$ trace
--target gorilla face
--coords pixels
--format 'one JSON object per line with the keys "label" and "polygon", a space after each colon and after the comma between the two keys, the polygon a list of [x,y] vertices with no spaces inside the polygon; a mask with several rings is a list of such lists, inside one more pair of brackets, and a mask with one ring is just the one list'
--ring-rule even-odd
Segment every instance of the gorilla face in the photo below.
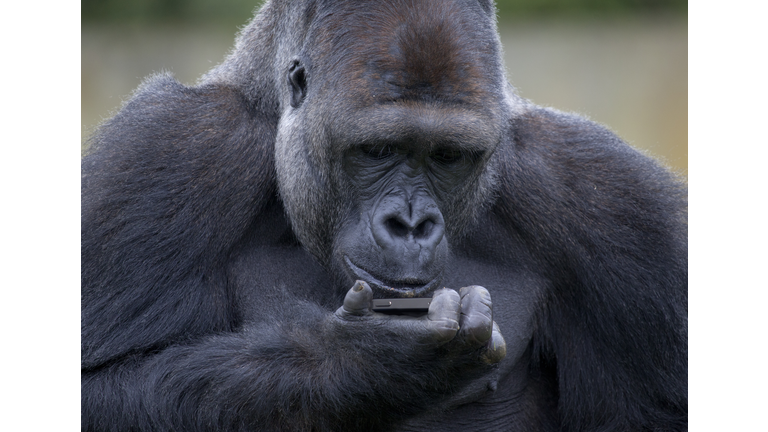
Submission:
{"label": "gorilla face", "polygon": [[430,295],[440,282],[448,249],[446,234],[446,219],[442,210],[451,200],[451,194],[470,179],[483,155],[481,151],[468,151],[455,143],[443,142],[434,146],[425,145],[417,136],[414,140],[380,143],[364,143],[346,150],[343,157],[343,170],[356,198],[351,206],[335,243],[334,258],[342,261],[347,272],[353,278],[367,281],[379,296],[419,296]]}
{"label": "gorilla face", "polygon": [[[357,116],[342,128],[338,125],[346,119],[337,119],[332,129],[347,131],[342,134],[322,134],[332,138],[326,145],[332,152],[310,152],[318,157],[308,157],[289,145],[281,148],[302,174],[302,179],[288,178],[281,185],[286,206],[297,234],[304,245],[342,274],[341,286],[348,286],[357,279],[368,281],[378,297],[429,295],[440,283],[451,240],[457,238],[492,195],[493,169],[487,163],[499,140],[493,120],[471,110],[419,102],[376,105],[357,111]],[[330,176],[323,176],[318,161],[328,158]],[[321,226],[334,235],[323,238]]]}

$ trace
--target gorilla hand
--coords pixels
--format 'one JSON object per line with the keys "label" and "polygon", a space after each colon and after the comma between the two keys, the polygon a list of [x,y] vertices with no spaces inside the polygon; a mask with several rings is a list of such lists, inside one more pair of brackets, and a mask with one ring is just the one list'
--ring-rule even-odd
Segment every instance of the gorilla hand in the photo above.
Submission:
{"label": "gorilla hand", "polygon": [[382,326],[389,332],[402,335],[404,343],[411,338],[420,345],[440,347],[452,355],[478,355],[481,361],[488,364],[495,364],[502,360],[506,353],[506,344],[498,326],[493,320],[492,303],[489,292],[481,286],[471,286],[462,288],[459,292],[446,288],[435,291],[427,314],[420,317],[413,317],[381,314],[371,311],[372,291],[366,282],[358,280],[346,295],[343,305],[334,313],[341,321],[356,322],[361,321]]}

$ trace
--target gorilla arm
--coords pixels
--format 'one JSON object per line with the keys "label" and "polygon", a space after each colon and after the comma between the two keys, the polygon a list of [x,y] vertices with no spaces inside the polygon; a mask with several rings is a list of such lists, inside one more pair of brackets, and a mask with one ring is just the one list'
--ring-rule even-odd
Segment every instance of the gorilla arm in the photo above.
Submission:
{"label": "gorilla arm", "polygon": [[606,129],[579,117],[533,106],[513,122],[512,139],[497,153],[500,160],[500,197],[494,210],[527,246],[553,285],[540,307],[534,334],[534,353],[542,367],[553,367],[557,372],[559,387],[559,410],[564,425],[577,431],[608,426],[619,431],[658,427],[670,431],[687,422],[687,213],[685,185],[654,161],[638,153]]}
{"label": "gorilla arm", "polygon": [[[359,282],[347,295],[343,306],[332,315],[308,306],[300,319],[247,328],[239,332],[205,337],[192,344],[171,346],[143,360],[129,359],[84,375],[83,395],[100,395],[100,400],[84,400],[89,420],[116,428],[137,424],[142,429],[195,430],[212,427],[228,430],[244,425],[269,429],[378,430],[426,409],[436,408],[441,396],[456,391],[461,381],[477,376],[504,357],[504,342],[497,330],[492,335],[488,292],[478,287],[462,290],[462,298],[453,290],[438,291],[427,316],[415,319],[384,316],[368,311],[372,291]],[[465,303],[463,315],[460,303]]]}
{"label": "gorilla arm", "polygon": [[272,153],[276,119],[250,108],[237,91],[217,86],[186,88],[168,76],[158,75],[147,80],[116,116],[104,124],[91,139],[89,153],[82,159],[81,210],[82,366],[105,364],[119,353],[156,349],[162,341],[173,340],[183,335],[197,335],[230,329],[233,319],[228,299],[223,260],[274,191]]}

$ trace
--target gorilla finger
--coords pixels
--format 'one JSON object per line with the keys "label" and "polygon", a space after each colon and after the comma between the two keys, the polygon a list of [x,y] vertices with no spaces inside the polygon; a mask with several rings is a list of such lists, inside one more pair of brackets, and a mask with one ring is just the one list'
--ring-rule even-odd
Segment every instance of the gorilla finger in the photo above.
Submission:
{"label": "gorilla finger", "polygon": [[435,292],[429,308],[426,322],[430,331],[435,337],[438,342],[446,342],[454,338],[459,329],[460,303],[460,297],[458,293],[451,289],[444,288]]}
{"label": "gorilla finger", "polygon": [[478,347],[483,345],[491,338],[493,329],[493,320],[492,303],[490,294],[484,287],[478,286],[465,287],[460,290],[461,296],[460,339],[466,343],[474,347]]}
{"label": "gorilla finger", "polygon": [[506,344],[499,327],[494,321],[493,324],[493,329],[491,338],[487,343],[481,356],[481,359],[488,364],[494,364],[499,362],[506,356]]}
{"label": "gorilla finger", "polygon": [[371,314],[371,307],[373,294],[371,288],[365,281],[357,280],[351,289],[347,293],[344,299],[343,305],[336,312],[337,315],[341,317],[350,316],[359,316]]}

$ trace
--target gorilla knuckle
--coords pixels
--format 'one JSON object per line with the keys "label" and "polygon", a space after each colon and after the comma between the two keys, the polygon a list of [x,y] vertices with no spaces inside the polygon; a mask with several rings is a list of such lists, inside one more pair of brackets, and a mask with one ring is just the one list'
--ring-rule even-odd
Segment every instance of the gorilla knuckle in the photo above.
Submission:
{"label": "gorilla knuckle", "polygon": [[444,343],[454,339],[460,329],[459,322],[456,320],[448,318],[442,318],[437,320],[431,321],[431,333],[435,341],[439,343]]}
{"label": "gorilla knuckle", "polygon": [[474,314],[462,316],[461,333],[462,338],[470,345],[475,346],[479,346],[486,343],[491,337],[493,325],[492,319],[487,315],[479,313],[474,313]]}

